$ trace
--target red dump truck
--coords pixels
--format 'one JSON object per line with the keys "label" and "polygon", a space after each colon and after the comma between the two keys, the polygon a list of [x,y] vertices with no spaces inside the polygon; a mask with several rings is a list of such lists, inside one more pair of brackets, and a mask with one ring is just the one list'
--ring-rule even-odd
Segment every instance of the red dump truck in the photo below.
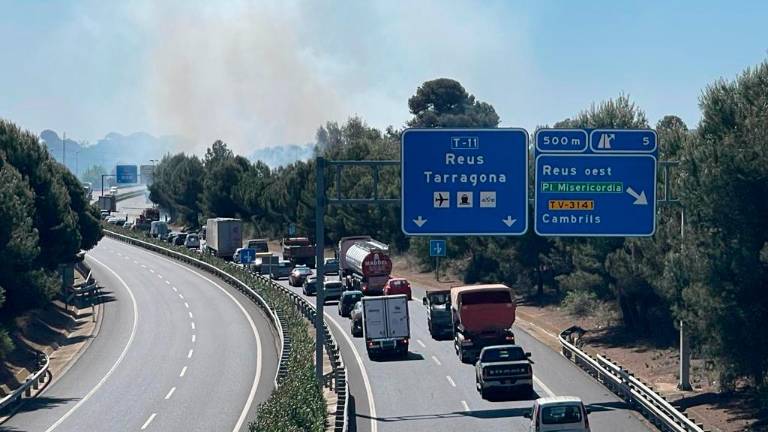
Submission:
{"label": "red dump truck", "polygon": [[282,238],[282,249],[283,259],[291,262],[294,266],[301,265],[305,265],[311,268],[315,268],[315,245],[313,245],[307,237]]}
{"label": "red dump truck", "polygon": [[462,362],[474,362],[482,348],[493,345],[515,344],[515,339],[512,328],[515,319],[516,303],[511,289],[504,284],[493,284],[455,287],[451,288],[451,313],[454,331],[454,348]]}
{"label": "red dump truck", "polygon": [[390,274],[392,270],[392,262],[388,255],[388,246],[373,239],[369,236],[357,236],[355,237],[344,237],[340,239],[338,251],[339,269],[339,277],[347,290],[360,290],[365,295],[382,294],[384,286],[390,278]]}

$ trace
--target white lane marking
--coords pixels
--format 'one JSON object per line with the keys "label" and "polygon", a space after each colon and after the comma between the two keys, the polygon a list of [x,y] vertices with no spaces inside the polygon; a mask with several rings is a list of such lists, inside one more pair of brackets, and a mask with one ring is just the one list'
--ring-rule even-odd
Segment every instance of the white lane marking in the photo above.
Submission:
{"label": "white lane marking", "polygon": [[166,284],[170,285],[170,281],[166,279],[165,282]]}
{"label": "white lane marking", "polygon": [[115,253],[118,255],[116,256],[121,256],[123,255],[119,252]]}
{"label": "white lane marking", "polygon": [[184,298],[185,297],[181,294],[178,294],[179,298],[183,300]]}
{"label": "white lane marking", "polygon": [[142,264],[141,265],[142,268],[147,268],[146,265]]}
{"label": "white lane marking", "polygon": [[160,274],[157,274],[158,278],[162,279],[164,277]]}
{"label": "white lane marking", "polygon": [[464,408],[465,411],[471,411],[466,401],[464,400],[462,400],[461,403]]}
{"label": "white lane marking", "polygon": [[347,333],[336,321],[330,314],[324,312],[326,319],[335,325],[351,348],[357,362],[362,375],[364,385],[366,392],[366,396],[368,400],[369,413],[371,425],[370,430],[372,432],[377,432],[376,411],[370,382],[362,359],[349,335]]}
{"label": "white lane marking", "polygon": [[193,334],[191,340],[192,338],[192,343],[195,343],[196,341],[196,336],[197,335]]}
{"label": "white lane marking", "polygon": [[191,349],[190,349],[188,353],[188,358],[191,358],[193,354],[193,351],[195,350]]}
{"label": "white lane marking", "polygon": [[143,425],[141,428],[141,430],[145,430],[150,424],[156,416],[156,413],[152,413],[147,420]]}
{"label": "white lane marking", "polygon": [[[261,378],[262,368],[262,341],[259,333],[252,318],[240,302],[231,294],[221,286],[209,278],[187,267],[172,260],[151,254],[157,258],[163,260],[200,277],[219,289],[223,293],[229,297],[238,307],[250,326],[256,342],[256,371],[250,392],[239,418],[232,432],[238,432],[241,428],[247,417],[254,400],[258,385]],[[370,432],[377,432],[375,426]],[[371,422],[376,422],[373,418]],[[368,400],[372,401],[372,397]],[[369,396],[371,396],[370,389]]]}
{"label": "white lane marking", "polygon": [[439,359],[435,356],[433,354],[432,358],[435,363],[439,366],[443,365],[442,364]]}
{"label": "white lane marking", "polygon": [[172,387],[168,393],[165,397],[165,400],[168,400],[172,396],[176,389],[176,387]]}
{"label": "white lane marking", "polygon": [[186,308],[189,308],[189,305],[186,301],[184,304]]}
{"label": "white lane marking", "polygon": [[454,381],[450,376],[446,376],[446,378],[452,387],[456,387],[456,383]]}
{"label": "white lane marking", "polygon": [[193,316],[192,312],[188,312],[189,318],[192,319],[193,317]]}
{"label": "white lane marking", "polygon": [[195,323],[193,322],[191,322],[191,327],[193,331],[195,328]]}
{"label": "white lane marking", "polygon": [[123,360],[135,337],[138,320],[138,310],[135,296],[125,281],[112,269],[97,259],[89,255],[87,259],[92,260],[106,269],[115,276],[115,277],[126,289],[130,296],[133,308],[133,321],[130,335],[127,343],[116,361],[106,374],[83,398],[44,432],[50,432],[54,430],[86,402],[104,383],[112,374]]}
{"label": "white lane marking", "polygon": [[535,375],[533,377],[533,381],[541,387],[548,396],[549,397],[554,397],[555,393],[547,386]]}
{"label": "white lane marking", "polygon": [[426,346],[420,339],[416,339],[416,341],[422,348],[426,348]]}
{"label": "white lane marking", "polygon": [[184,366],[180,373],[179,377],[184,377],[185,374],[187,370],[187,366]]}
{"label": "white lane marking", "polygon": [[150,269],[148,270],[152,273],[155,273],[154,269]]}
{"label": "white lane marking", "polygon": [[174,292],[178,292],[177,288],[174,286],[172,288]]}
{"label": "white lane marking", "polygon": [[134,261],[133,260],[134,264],[139,264],[139,262],[135,260]]}

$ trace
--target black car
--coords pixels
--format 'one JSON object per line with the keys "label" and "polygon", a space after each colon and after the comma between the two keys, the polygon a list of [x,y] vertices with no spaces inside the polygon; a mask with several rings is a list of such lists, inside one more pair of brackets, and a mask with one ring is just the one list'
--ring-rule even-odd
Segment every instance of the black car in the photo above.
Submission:
{"label": "black car", "polygon": [[174,237],[173,244],[177,246],[184,246],[184,245],[187,235],[186,233],[179,233],[178,235]]}
{"label": "black car", "polygon": [[317,289],[316,283],[317,281],[315,277],[310,276],[305,279],[302,290],[303,294],[308,296],[311,295],[316,295]]}
{"label": "black car", "polygon": [[352,291],[347,291],[343,292],[341,297],[338,303],[338,312],[340,316],[345,317],[349,317],[351,311],[355,304],[360,301],[363,296],[362,292],[358,290],[354,290]]}

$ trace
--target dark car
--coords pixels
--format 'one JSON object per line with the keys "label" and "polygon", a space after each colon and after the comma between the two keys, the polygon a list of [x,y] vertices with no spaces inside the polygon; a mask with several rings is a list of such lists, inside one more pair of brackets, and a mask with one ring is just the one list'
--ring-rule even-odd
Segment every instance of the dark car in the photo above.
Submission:
{"label": "dark car", "polygon": [[361,337],[363,334],[362,319],[363,321],[363,305],[362,301],[358,301],[354,306],[350,312],[351,326],[351,333],[353,337]]}
{"label": "dark car", "polygon": [[327,274],[338,274],[339,272],[339,263],[337,259],[335,258],[326,258],[324,261],[324,273]]}
{"label": "dark car", "polygon": [[173,244],[176,236],[177,236],[181,233],[177,232],[169,232],[165,238],[165,239],[167,242]]}
{"label": "dark car", "polygon": [[174,237],[173,242],[173,244],[177,246],[184,246],[184,245],[187,235],[186,233],[179,233]]}
{"label": "dark car", "polygon": [[347,291],[343,292],[340,299],[338,303],[338,312],[340,316],[345,317],[349,317],[351,311],[355,304],[363,297],[363,292],[356,290],[352,291]]}
{"label": "dark car", "polygon": [[301,287],[303,284],[306,278],[312,274],[312,270],[305,266],[296,266],[292,271],[289,277],[289,285],[295,287]]}
{"label": "dark car", "polygon": [[317,281],[315,277],[311,276],[305,279],[302,290],[303,294],[308,296],[311,295],[315,295],[317,290],[317,286],[316,285]]}

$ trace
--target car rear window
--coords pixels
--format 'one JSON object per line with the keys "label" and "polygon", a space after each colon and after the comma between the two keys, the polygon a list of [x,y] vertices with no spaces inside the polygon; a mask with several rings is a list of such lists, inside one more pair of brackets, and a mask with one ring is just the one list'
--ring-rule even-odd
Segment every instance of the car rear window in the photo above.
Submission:
{"label": "car rear window", "polygon": [[488,350],[484,351],[481,361],[486,362],[493,362],[516,361],[524,360],[527,358],[522,348],[518,347],[512,348],[503,348]]}
{"label": "car rear window", "polygon": [[326,288],[339,288],[342,286],[340,282],[326,282],[325,285]]}
{"label": "car rear window", "polygon": [[395,280],[391,282],[391,286],[397,288],[401,288],[406,286],[407,285],[407,281],[405,280]]}
{"label": "car rear window", "polygon": [[461,294],[461,304],[464,305],[488,304],[503,303],[511,303],[511,294],[507,291],[481,291],[479,292],[468,292]]}
{"label": "car rear window", "polygon": [[543,406],[541,412],[541,416],[542,424],[553,425],[579,423],[582,421],[582,416],[581,407],[578,405],[556,405],[554,406]]}

